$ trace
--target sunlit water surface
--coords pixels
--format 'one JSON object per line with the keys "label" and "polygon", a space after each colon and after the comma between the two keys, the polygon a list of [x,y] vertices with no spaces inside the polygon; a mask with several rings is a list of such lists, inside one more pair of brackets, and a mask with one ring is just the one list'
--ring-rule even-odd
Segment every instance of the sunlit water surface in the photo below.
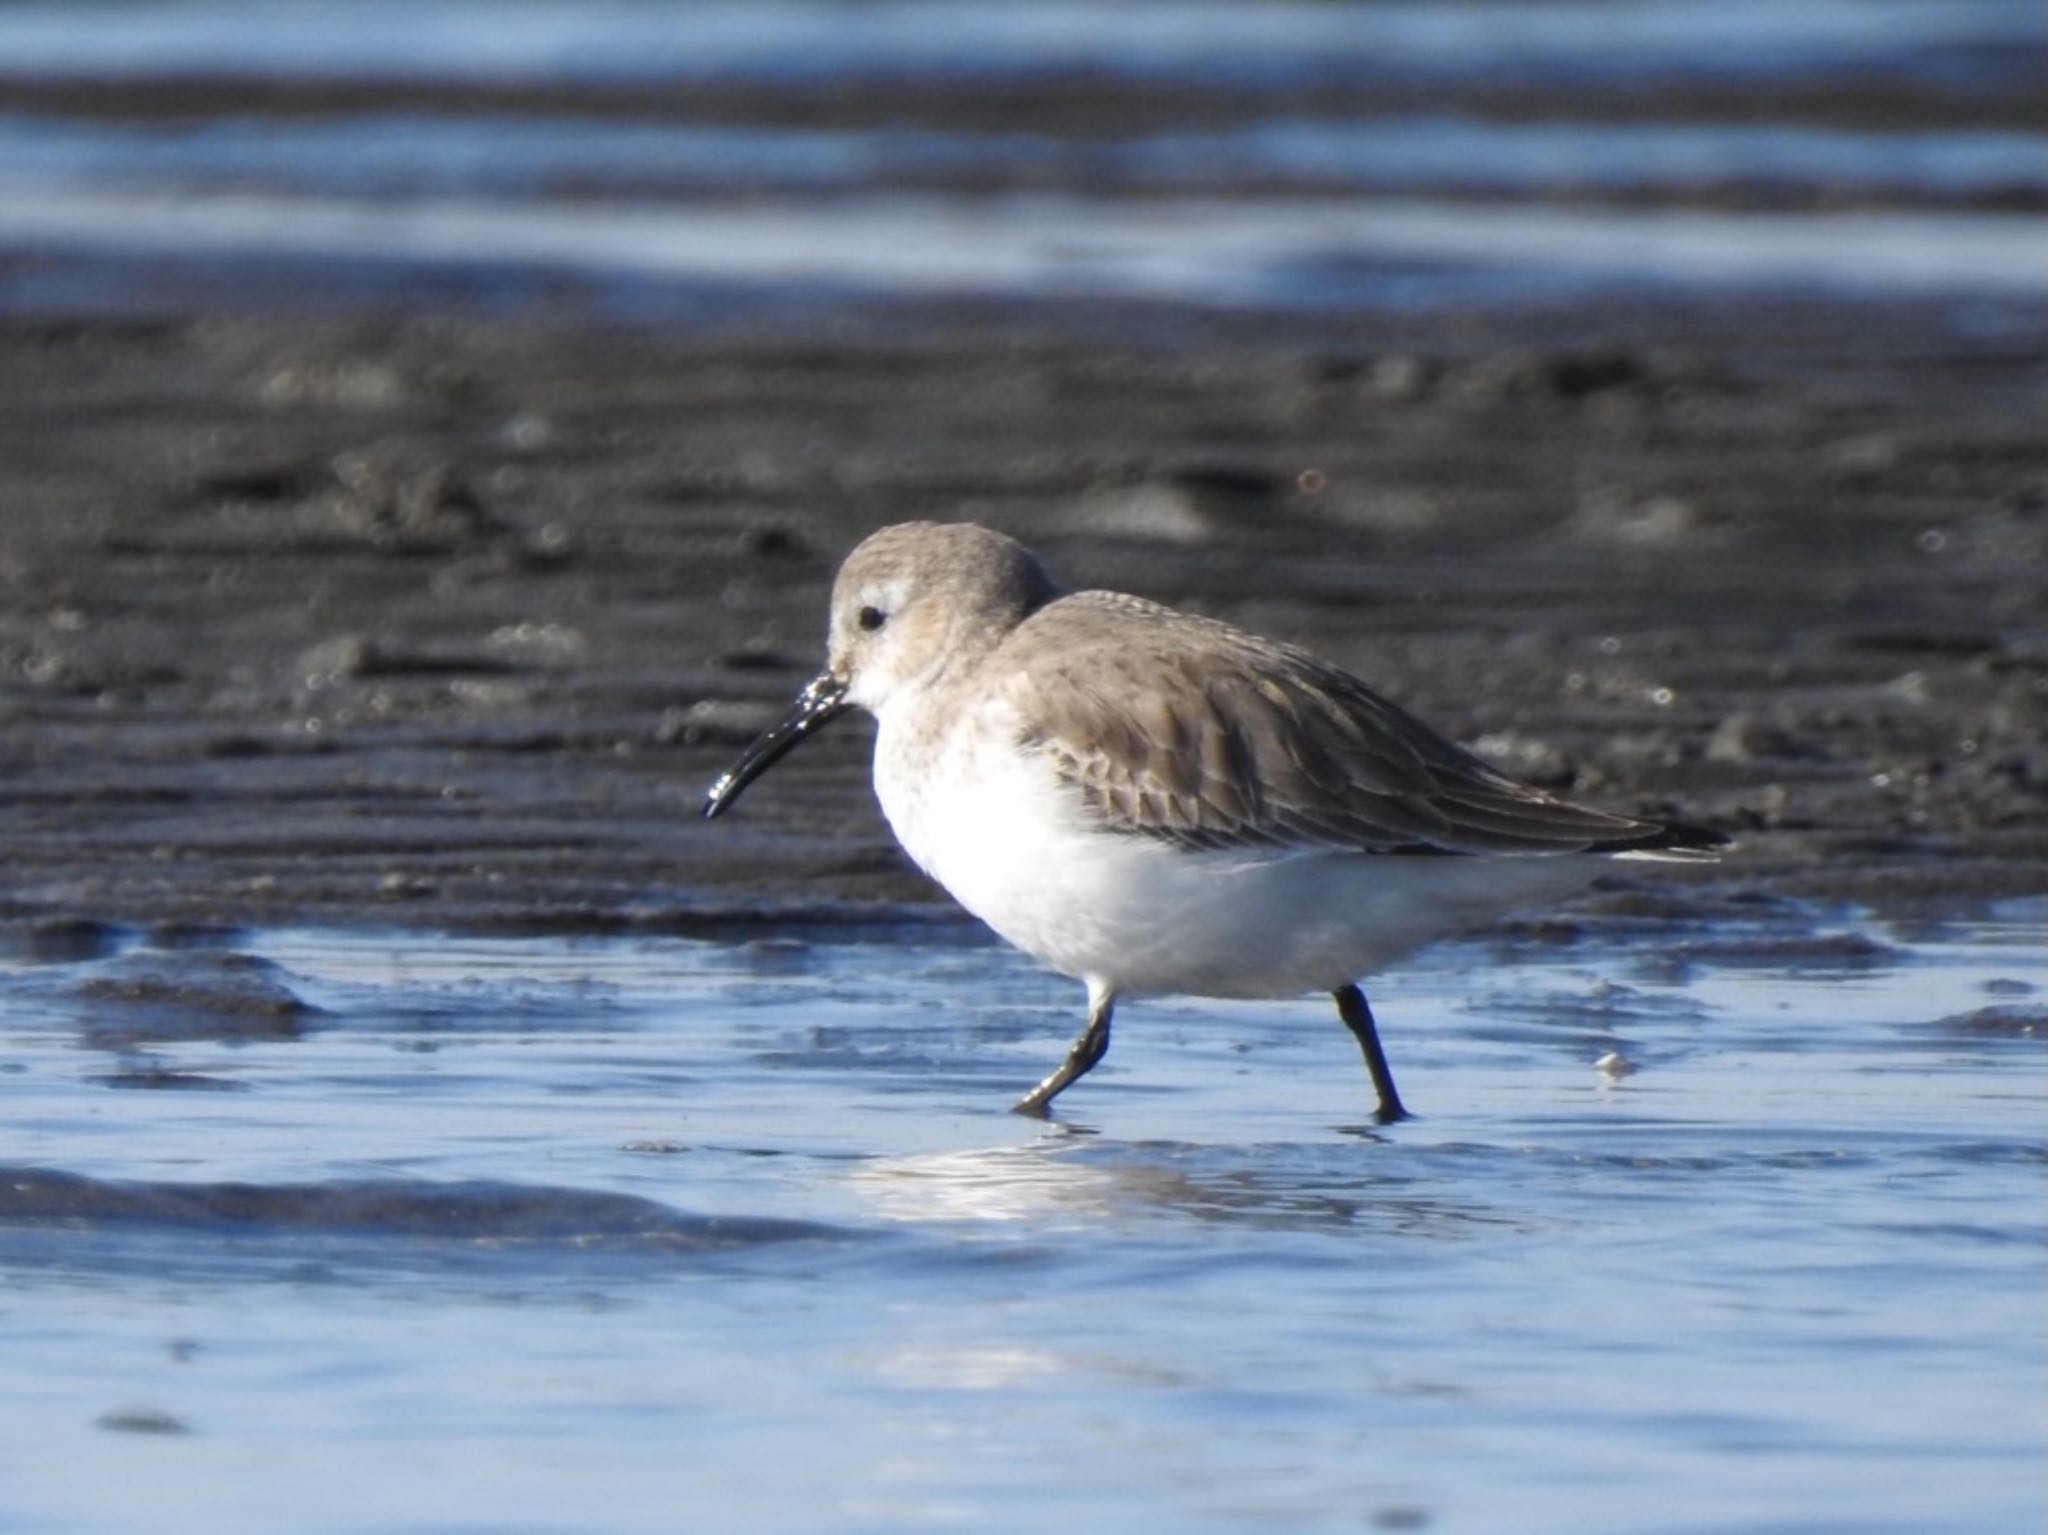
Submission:
{"label": "sunlit water surface", "polygon": [[[1679,290],[1959,301],[1999,309],[2038,296],[2048,166],[2027,123],[1979,122],[1953,104],[2030,90],[2047,31],[2037,0],[1551,0],[1358,3],[876,0],[521,0],[148,0],[19,0],[0,7],[0,313],[246,304],[261,297],[523,308],[544,300],[640,320],[689,320],[866,297],[1145,301],[1299,311],[1470,308]],[[1182,116],[1116,110],[1119,100],[1171,87]],[[1012,103],[984,116],[947,105],[963,88]],[[354,92],[304,111],[307,91],[340,82]],[[93,94],[111,86],[142,93],[121,109]],[[1903,118],[1856,101],[1916,101]]]}
{"label": "sunlit water surface", "polygon": [[1751,931],[1594,927],[1577,941],[1441,948],[1377,985],[1380,1017],[1418,1121],[1376,1131],[1354,1049],[1324,1005],[1153,1002],[1127,1008],[1112,1057],[1049,1125],[1005,1113],[1078,1024],[1076,991],[1003,950],[969,944],[481,941],[283,931],[170,950],[119,937],[0,961],[0,1339],[0,1530],[47,1531],[1256,1530],[2002,1532],[2039,1528],[2044,1508],[2044,968],[2039,909],[1997,921],[1903,932],[1772,912]]}

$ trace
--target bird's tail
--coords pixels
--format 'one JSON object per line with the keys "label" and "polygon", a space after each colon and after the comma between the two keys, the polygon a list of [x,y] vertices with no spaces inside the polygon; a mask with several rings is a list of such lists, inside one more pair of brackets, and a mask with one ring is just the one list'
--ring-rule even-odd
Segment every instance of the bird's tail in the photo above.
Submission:
{"label": "bird's tail", "polygon": [[1732,843],[1731,837],[1714,829],[1683,822],[1655,823],[1648,832],[1622,840],[1603,849],[1620,857],[1650,861],[1695,863],[1715,861]]}

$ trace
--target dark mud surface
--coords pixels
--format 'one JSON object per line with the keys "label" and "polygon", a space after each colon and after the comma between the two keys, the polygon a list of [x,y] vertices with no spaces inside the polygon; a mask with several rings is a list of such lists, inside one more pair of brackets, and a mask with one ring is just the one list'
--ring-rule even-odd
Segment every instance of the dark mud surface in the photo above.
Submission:
{"label": "dark mud surface", "polygon": [[[873,526],[910,517],[976,518],[1024,537],[1069,584],[1128,588],[1311,645],[1522,776],[1616,808],[1680,812],[1738,834],[1739,853],[1689,888],[1710,902],[1797,895],[1910,913],[2048,888],[2048,365],[2036,316],[1727,302],[1470,318],[1231,320],[1180,312],[830,306],[657,333],[550,318],[328,316],[0,321],[0,911],[15,942],[74,954],[127,923],[171,937],[239,923],[387,924],[532,931],[695,931],[817,915],[850,922],[943,919],[951,909],[895,852],[865,784],[866,727],[852,722],[811,743],[715,826],[695,818],[704,785],[817,665],[826,586],[838,556]],[[1665,899],[1623,887],[1603,898],[1623,910]]]}

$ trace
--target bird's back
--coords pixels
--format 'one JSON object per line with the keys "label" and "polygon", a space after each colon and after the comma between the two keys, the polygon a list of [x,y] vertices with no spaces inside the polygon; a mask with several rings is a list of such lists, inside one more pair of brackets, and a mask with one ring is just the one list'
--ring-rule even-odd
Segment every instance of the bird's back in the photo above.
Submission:
{"label": "bird's back", "polygon": [[1342,670],[1299,649],[1117,592],[1083,592],[1052,602],[1021,623],[985,663],[987,692],[1017,721],[1021,747],[1044,757],[1102,828],[1197,850],[1262,847],[1395,854],[1699,853],[1720,845],[1718,833],[1577,806],[1501,774]]}

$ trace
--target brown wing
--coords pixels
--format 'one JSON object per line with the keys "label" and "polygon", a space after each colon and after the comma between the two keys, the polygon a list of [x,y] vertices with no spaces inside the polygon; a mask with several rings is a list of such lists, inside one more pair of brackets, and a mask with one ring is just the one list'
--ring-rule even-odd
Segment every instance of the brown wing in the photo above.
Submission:
{"label": "brown wing", "polygon": [[1053,603],[1017,629],[993,659],[1004,700],[1023,722],[1021,745],[1044,754],[1106,827],[1195,849],[1269,847],[1385,852],[1532,853],[1704,848],[1720,842],[1716,834],[1577,807],[1498,773],[1348,675],[1296,649],[1120,594],[1088,592]]}

